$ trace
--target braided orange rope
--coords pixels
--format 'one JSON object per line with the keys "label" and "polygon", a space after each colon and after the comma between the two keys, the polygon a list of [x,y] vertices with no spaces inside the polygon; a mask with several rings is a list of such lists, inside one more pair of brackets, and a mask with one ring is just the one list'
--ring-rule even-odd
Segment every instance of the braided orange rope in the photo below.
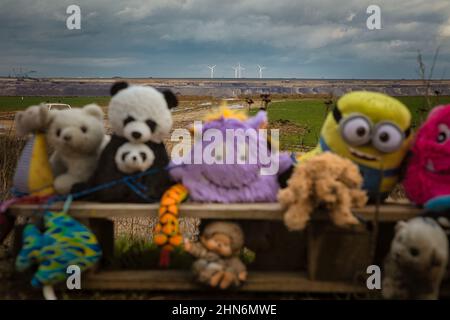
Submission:
{"label": "braided orange rope", "polygon": [[159,211],[159,221],[154,230],[154,243],[161,247],[160,265],[168,267],[169,263],[170,252],[183,243],[183,238],[179,229],[179,204],[187,198],[188,194],[188,190],[181,184],[176,184],[167,190],[163,195],[161,199]]}

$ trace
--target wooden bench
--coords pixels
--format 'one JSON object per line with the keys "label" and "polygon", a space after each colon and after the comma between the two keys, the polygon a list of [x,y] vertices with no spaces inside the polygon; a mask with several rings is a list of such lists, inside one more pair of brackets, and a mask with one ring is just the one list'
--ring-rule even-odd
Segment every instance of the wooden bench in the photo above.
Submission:
{"label": "wooden bench", "polygon": [[[381,257],[386,253],[393,234],[393,225],[396,221],[409,219],[419,214],[420,210],[405,203],[386,203],[379,207],[378,214],[375,206],[371,205],[353,212],[370,224],[377,215],[380,226],[380,235],[374,244],[372,231],[363,226],[352,229],[340,229],[331,225],[325,213],[318,211],[304,232],[289,232],[283,225],[283,211],[278,203],[241,204],[208,204],[186,203],[180,206],[180,216],[199,218],[203,220],[215,219],[239,221],[246,232],[247,246],[256,252],[256,263],[251,265],[248,281],[238,290],[256,292],[286,292],[337,293],[368,292],[365,283],[365,270],[375,257],[372,250],[375,246]],[[190,270],[104,270],[100,269],[85,275],[83,289],[122,290],[187,291],[206,289],[192,281]],[[71,207],[70,214],[88,224],[98,238],[106,257],[112,257],[114,250],[114,226],[111,218],[158,217],[158,204],[106,204],[74,202]],[[11,214],[23,217],[33,216],[38,206],[34,205],[16,205],[11,208]],[[55,204],[51,209],[61,209],[61,204]],[[384,225],[388,231],[384,234]],[[251,243],[258,248],[254,249]]]}

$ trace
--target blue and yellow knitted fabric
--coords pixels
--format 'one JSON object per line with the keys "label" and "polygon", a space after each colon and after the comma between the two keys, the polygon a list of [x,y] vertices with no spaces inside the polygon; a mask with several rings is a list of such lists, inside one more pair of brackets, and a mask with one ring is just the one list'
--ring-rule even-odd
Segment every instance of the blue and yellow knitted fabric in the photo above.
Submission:
{"label": "blue and yellow knitted fabric", "polygon": [[23,246],[16,260],[16,266],[17,270],[22,271],[27,269],[33,265],[38,265],[38,268],[31,282],[33,287],[41,287],[45,285],[52,285],[65,280],[69,274],[65,273],[70,265],[76,265],[83,271],[95,264],[101,258],[101,249],[94,234],[85,226],[71,217],[66,212],[54,212],[46,211],[44,218],[46,231],[43,234],[35,225],[30,224],[25,227],[23,234]]}

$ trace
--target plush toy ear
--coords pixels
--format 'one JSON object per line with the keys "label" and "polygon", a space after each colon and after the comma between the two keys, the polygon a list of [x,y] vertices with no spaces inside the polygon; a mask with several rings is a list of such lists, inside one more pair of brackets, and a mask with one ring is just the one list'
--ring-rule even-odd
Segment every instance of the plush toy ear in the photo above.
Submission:
{"label": "plush toy ear", "polygon": [[165,90],[162,92],[164,96],[167,103],[169,109],[176,108],[174,107],[178,106],[178,100],[176,96],[172,91],[168,90]]}
{"label": "plush toy ear", "polygon": [[94,104],[90,104],[83,107],[83,111],[84,111],[88,114],[95,117],[100,120],[104,120],[103,119],[104,114],[102,110],[98,105]]}
{"label": "plush toy ear", "polygon": [[408,224],[404,221],[398,221],[395,227],[395,231],[397,232],[401,229],[407,225]]}
{"label": "plush toy ear", "polygon": [[113,96],[117,94],[120,91],[130,86],[129,85],[127,82],[121,81],[122,82],[118,82],[114,83],[110,89],[110,95]]}

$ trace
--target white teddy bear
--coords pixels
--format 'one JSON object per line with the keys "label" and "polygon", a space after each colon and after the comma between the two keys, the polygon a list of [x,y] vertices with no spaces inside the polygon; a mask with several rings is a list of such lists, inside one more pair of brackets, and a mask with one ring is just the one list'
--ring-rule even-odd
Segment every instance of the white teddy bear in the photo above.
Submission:
{"label": "white teddy bear", "polygon": [[75,183],[84,182],[88,180],[95,170],[103,146],[107,144],[109,137],[105,135],[103,121],[103,111],[97,104],[89,104],[82,108],[74,108],[67,110],[53,110],[48,112],[47,131],[46,135],[48,143],[54,150],[50,160],[55,177],[54,186],[55,190],[60,194],[68,194]]}
{"label": "white teddy bear", "polygon": [[448,242],[446,234],[436,221],[430,218],[418,217],[412,219],[407,222],[401,221],[397,223],[396,229],[396,233],[391,245],[391,249],[386,259],[384,269],[385,276],[382,283],[383,297],[386,299],[438,299],[439,295],[439,288],[445,273],[448,260]]}

